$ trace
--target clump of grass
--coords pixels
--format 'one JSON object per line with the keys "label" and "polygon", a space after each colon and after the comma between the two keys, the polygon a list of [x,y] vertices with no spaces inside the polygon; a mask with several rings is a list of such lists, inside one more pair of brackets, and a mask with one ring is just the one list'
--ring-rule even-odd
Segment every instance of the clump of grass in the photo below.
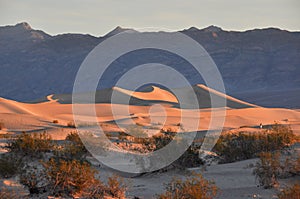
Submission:
{"label": "clump of grass", "polygon": [[54,125],[55,124],[58,124],[60,122],[57,120],[53,120]]}

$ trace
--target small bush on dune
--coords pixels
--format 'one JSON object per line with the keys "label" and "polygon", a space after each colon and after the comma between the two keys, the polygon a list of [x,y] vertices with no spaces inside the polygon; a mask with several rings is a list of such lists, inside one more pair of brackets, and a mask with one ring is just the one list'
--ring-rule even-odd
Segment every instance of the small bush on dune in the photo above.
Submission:
{"label": "small bush on dune", "polygon": [[73,122],[68,122],[67,125],[67,127],[74,128],[76,128],[76,124]]}
{"label": "small bush on dune", "polygon": [[3,130],[5,126],[3,122],[0,122],[0,130]]}
{"label": "small bush on dune", "polygon": [[292,187],[288,188],[287,188],[283,190],[278,194],[278,198],[281,199],[300,199],[300,184],[298,183],[299,184],[294,184]]}
{"label": "small bush on dune", "polygon": [[201,174],[194,174],[194,176],[188,178],[184,181],[174,178],[171,182],[167,184],[165,188],[166,192],[157,196],[158,199],[211,199],[217,196],[218,189],[214,183],[214,182],[204,179]]}
{"label": "small bush on dune", "polygon": [[53,120],[54,125],[55,124],[58,124],[60,122],[57,120]]}

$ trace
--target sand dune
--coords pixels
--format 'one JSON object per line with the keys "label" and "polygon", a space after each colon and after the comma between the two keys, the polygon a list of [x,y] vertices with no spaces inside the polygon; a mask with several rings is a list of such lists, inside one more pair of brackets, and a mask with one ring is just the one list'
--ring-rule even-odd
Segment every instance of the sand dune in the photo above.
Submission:
{"label": "sand dune", "polygon": [[33,113],[27,109],[25,104],[18,102],[14,102],[16,101],[9,100],[2,98],[0,98],[0,107],[1,113],[7,113],[24,114],[35,114]]}
{"label": "sand dune", "polygon": [[[115,87],[107,89],[99,90],[91,94],[95,95],[95,103],[105,103],[124,104],[128,104],[135,105],[148,105],[155,102],[158,102],[170,104],[174,104],[178,102],[175,96],[170,92],[157,87],[153,86],[151,90],[152,91],[144,92],[132,91],[121,88]],[[56,94],[51,96],[51,100],[55,100],[62,104],[72,104],[72,94]],[[80,93],[73,96],[77,99],[76,101],[83,104],[89,102],[88,95],[89,93]],[[49,101],[49,95],[47,99],[43,99],[32,101],[36,103],[39,102],[44,102]],[[113,95],[113,100],[112,98]]]}
{"label": "sand dune", "polygon": [[[115,87],[108,89],[99,90],[94,93],[92,93],[95,97],[95,103],[107,103],[120,104],[141,105],[145,106],[150,105],[157,103],[163,104],[167,104],[174,107],[181,108],[185,107],[192,108],[211,108],[211,97],[214,97],[218,103],[214,107],[221,107],[224,105],[220,102],[227,102],[226,106],[230,108],[241,108],[256,107],[258,106],[237,99],[209,88],[203,85],[196,85],[190,88],[189,87],[174,89],[173,90],[176,94],[184,99],[184,105],[182,100],[181,105],[173,93],[165,89],[160,88],[155,86],[150,86],[142,91],[134,91],[128,90],[121,88]],[[45,102],[50,100],[57,101],[62,104],[72,104],[72,94],[57,94],[46,97],[48,99],[37,100],[34,102]],[[81,104],[91,103],[88,97],[90,93],[79,93],[73,95],[77,103],[83,103]],[[194,103],[196,102],[191,100],[194,93],[197,98],[198,105]]]}
{"label": "sand dune", "polygon": [[[285,124],[290,124],[296,133],[300,133],[300,112],[296,110],[269,108],[265,108],[256,106],[231,97],[201,85],[197,85],[193,87],[193,91],[183,88],[178,91],[189,96],[190,92],[195,92],[201,109],[180,109],[177,105],[177,98],[170,92],[157,87],[153,87],[147,91],[139,92],[134,92],[119,88],[108,89],[96,93],[97,104],[95,106],[98,123],[107,124],[105,130],[110,131],[124,130],[116,125],[116,120],[119,124],[126,125],[132,122],[145,126],[153,126],[156,128],[166,127],[167,128],[177,128],[181,121],[181,115],[183,110],[187,119],[192,123],[200,119],[200,123],[197,129],[193,130],[203,131],[207,130],[211,121],[211,116],[213,112],[217,114],[226,108],[226,118],[224,126],[225,129],[238,129],[243,126],[248,126],[250,129],[257,128],[261,122],[265,125],[274,123],[274,121]],[[46,130],[55,133],[61,134],[61,128],[68,128],[66,124],[73,121],[71,95],[51,95],[41,102],[35,103],[23,103],[0,98],[0,122],[4,123],[7,132],[32,131]],[[109,94],[116,90],[117,95],[122,95],[126,97],[132,97],[130,105],[119,103],[109,104]],[[227,107],[212,108],[207,108],[210,104],[210,94],[227,100]],[[80,114],[83,123],[88,123],[91,119],[92,114],[87,109],[88,104],[81,103],[77,105],[83,110]],[[185,130],[190,128],[188,123],[184,125]],[[58,120],[60,124],[53,124],[53,120]],[[81,95],[83,101],[85,95]],[[115,112],[113,115],[113,108]]]}

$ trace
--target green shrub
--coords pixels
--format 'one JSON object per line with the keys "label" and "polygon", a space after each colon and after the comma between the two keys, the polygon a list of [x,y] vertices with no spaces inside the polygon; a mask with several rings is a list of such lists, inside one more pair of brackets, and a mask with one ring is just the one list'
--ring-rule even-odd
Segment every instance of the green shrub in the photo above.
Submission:
{"label": "green shrub", "polygon": [[288,188],[287,188],[283,190],[278,194],[278,198],[281,199],[300,199],[300,184],[294,184],[292,187]]}
{"label": "green shrub", "polygon": [[52,141],[51,136],[46,133],[47,132],[39,133],[27,133],[23,132],[23,133],[14,138],[9,141],[6,147],[8,151],[14,153],[18,153],[26,156],[27,155],[36,157],[41,155],[41,153],[48,152],[49,152],[54,149],[54,145]]}
{"label": "green shrub", "polygon": [[19,173],[20,168],[22,164],[21,158],[16,157],[11,154],[4,154],[0,159],[0,176],[4,178],[9,178]]}
{"label": "green shrub", "polygon": [[174,178],[171,182],[166,185],[165,189],[165,193],[158,195],[158,197],[156,198],[163,199],[211,199],[217,196],[218,189],[214,183],[214,182],[204,179],[201,174],[194,174],[194,176],[187,178],[184,182],[183,180]]}

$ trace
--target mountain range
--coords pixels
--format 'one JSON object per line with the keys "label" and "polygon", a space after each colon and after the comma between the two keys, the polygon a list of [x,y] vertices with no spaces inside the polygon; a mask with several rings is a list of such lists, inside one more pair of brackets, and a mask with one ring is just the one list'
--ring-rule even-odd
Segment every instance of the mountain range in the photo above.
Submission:
{"label": "mountain range", "polygon": [[[210,26],[203,29],[193,27],[180,31],[189,36],[201,44],[211,56],[216,64],[223,78],[226,90],[228,94],[248,102],[267,107],[279,107],[300,108],[300,91],[300,32],[292,32],[275,28],[255,29],[241,32],[237,31],[227,31],[215,26]],[[0,27],[0,97],[21,101],[31,101],[50,94],[71,93],[76,74],[83,60],[94,47],[107,38],[128,29],[117,27],[106,35],[99,37],[81,34],[70,34],[50,35],[40,30],[34,30],[28,23],[24,22],[11,26]],[[107,72],[106,79],[99,89],[113,87],[116,81],[129,67],[153,61],[170,65],[189,77],[191,84],[204,84],[202,78],[194,74],[187,65],[187,63],[165,52],[155,52],[151,50],[129,53],[126,57],[122,57],[115,61]]]}

